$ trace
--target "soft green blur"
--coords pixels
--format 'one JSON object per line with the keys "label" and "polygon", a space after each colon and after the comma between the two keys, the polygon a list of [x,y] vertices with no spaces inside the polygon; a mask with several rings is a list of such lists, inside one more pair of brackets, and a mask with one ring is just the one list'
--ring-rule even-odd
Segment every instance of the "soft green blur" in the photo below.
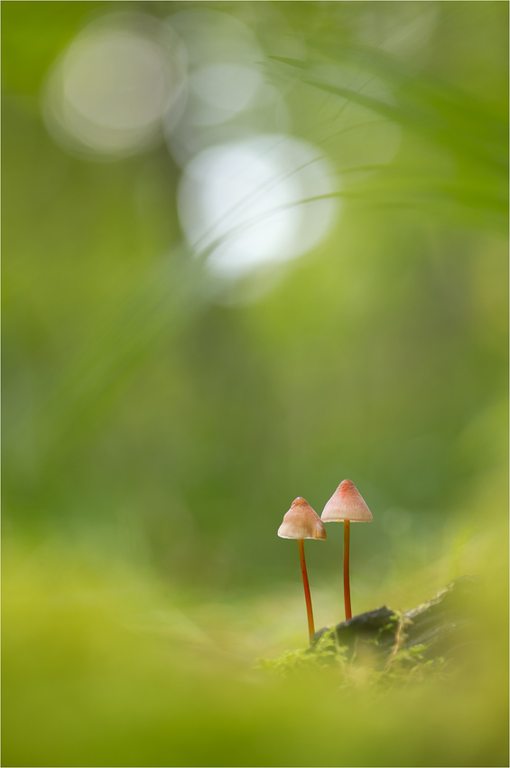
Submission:
{"label": "soft green blur", "polygon": [[[508,764],[507,703],[507,349],[507,118],[508,4],[500,2],[176,3],[57,3],[2,3],[4,495],[3,530],[3,765],[168,765],[475,766]],[[77,152],[47,127],[47,78],[75,37],[110,14],[134,11],[162,24],[179,12],[206,8],[242,21],[258,40],[260,77],[279,97],[286,132],[322,151],[336,173],[338,213],[329,232],[307,254],[232,280],[211,273],[206,252],[195,258],[185,243],[177,203],[182,170],[159,133],[145,148],[118,159]],[[486,598],[472,604],[482,642],[461,675],[380,685],[363,665],[354,665],[340,680],[324,672],[280,678],[258,668],[257,661],[302,646],[307,636],[295,544],[276,538],[276,530],[293,497],[303,495],[319,513],[341,479],[352,478],[374,513],[373,525],[353,526],[351,564],[354,613],[386,603],[398,610],[415,606],[458,575],[477,574]],[[341,620],[341,526],[329,525],[327,542],[306,544],[317,627]],[[270,107],[256,107],[204,131],[213,145],[235,136],[275,130]]]}

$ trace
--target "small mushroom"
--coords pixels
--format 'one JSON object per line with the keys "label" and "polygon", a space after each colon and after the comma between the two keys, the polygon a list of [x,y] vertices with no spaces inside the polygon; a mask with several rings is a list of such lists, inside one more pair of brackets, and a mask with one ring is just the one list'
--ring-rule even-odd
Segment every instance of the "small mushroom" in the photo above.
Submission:
{"label": "small mushroom", "polygon": [[325,506],[321,516],[322,522],[344,522],[344,552],[343,571],[345,615],[347,620],[352,618],[350,591],[349,560],[350,528],[350,522],[371,522],[373,518],[372,514],[365,501],[352,481],[348,480],[343,480]]}
{"label": "small mushroom", "polygon": [[287,539],[295,539],[298,543],[299,554],[304,590],[308,622],[309,638],[311,643],[315,634],[313,614],[310,590],[307,572],[304,548],[304,539],[317,539],[322,540],[326,539],[326,531],[323,523],[311,506],[301,497],[297,497],[292,503],[290,508],[285,515],[277,533],[279,537]]}

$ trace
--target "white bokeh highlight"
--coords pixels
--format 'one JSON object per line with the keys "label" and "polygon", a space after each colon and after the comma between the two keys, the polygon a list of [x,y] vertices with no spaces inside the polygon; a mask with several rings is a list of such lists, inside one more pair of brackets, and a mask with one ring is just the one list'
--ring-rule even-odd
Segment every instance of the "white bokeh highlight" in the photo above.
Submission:
{"label": "white bokeh highlight", "polygon": [[195,254],[205,259],[210,270],[220,276],[230,278],[242,277],[261,267],[285,262],[309,251],[323,239],[332,227],[339,209],[339,183],[325,157],[312,145],[287,135],[259,135],[241,141],[217,145],[204,150],[191,160],[185,169],[180,183],[178,199],[181,222],[189,245]]}
{"label": "white bokeh highlight", "polygon": [[56,139],[67,148],[86,153],[110,157],[124,156],[145,149],[159,139],[162,133],[162,119],[168,113],[179,108],[184,97],[186,60],[184,46],[173,32],[153,18],[142,14],[111,14],[87,26],[74,40],[55,64],[48,78],[43,97],[43,111],[49,130]]}
{"label": "white bokeh highlight", "polygon": [[289,112],[279,90],[270,84],[266,69],[267,63],[266,56],[252,29],[230,13],[202,5],[177,11],[167,18],[167,22],[186,46],[188,61],[188,95],[183,115],[179,123],[166,126],[165,136],[169,150],[177,164],[183,167],[199,152],[214,144],[236,141],[257,133],[285,132],[291,130]]}

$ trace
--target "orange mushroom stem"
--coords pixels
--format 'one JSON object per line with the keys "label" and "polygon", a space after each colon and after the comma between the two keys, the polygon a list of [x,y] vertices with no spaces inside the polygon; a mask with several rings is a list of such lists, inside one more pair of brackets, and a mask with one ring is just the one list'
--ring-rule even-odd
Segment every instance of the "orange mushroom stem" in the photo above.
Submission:
{"label": "orange mushroom stem", "polygon": [[343,569],[344,593],[345,616],[348,621],[352,617],[352,613],[350,593],[349,553],[350,545],[350,520],[344,520],[344,546]]}

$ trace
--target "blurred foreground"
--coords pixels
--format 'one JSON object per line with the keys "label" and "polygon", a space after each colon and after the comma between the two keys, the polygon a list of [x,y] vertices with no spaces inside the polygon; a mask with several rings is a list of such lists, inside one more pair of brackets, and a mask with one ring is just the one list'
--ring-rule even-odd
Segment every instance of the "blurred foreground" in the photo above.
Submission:
{"label": "blurred foreground", "polygon": [[[445,552],[426,568],[401,573],[399,585],[380,584],[365,601],[370,607],[386,603],[403,609],[431,596],[438,574],[447,579],[459,569],[480,575],[481,583],[468,610],[473,623],[471,641],[456,660],[410,669],[396,663],[390,674],[380,675],[370,657],[363,656],[333,667],[312,663],[266,662],[305,645],[306,627],[299,580],[292,590],[268,592],[260,597],[226,601],[222,595],[187,594],[132,570],[119,562],[88,558],[65,547],[15,548],[6,555],[9,577],[4,596],[4,765],[198,765],[505,766],[508,758],[506,569],[501,544],[507,532],[502,528],[499,537],[483,535],[457,550],[455,560]],[[316,615],[320,626],[341,619],[340,588],[314,591]]]}

